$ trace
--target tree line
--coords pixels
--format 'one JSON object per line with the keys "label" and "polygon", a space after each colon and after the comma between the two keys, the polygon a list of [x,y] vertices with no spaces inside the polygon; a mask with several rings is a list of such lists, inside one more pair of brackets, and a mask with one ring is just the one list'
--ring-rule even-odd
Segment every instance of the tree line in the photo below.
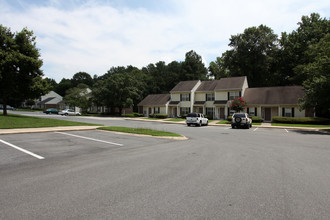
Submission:
{"label": "tree line", "polygon": [[[306,95],[301,101],[302,108],[314,108],[319,116],[330,117],[330,72],[329,68],[330,42],[330,23],[328,18],[322,18],[317,12],[307,16],[303,16],[298,24],[298,28],[290,33],[283,32],[278,37],[271,28],[264,25],[246,28],[243,33],[231,36],[229,40],[229,49],[210,63],[208,69],[203,62],[201,56],[192,50],[185,54],[185,60],[181,62],[175,61],[167,64],[162,61],[139,68],[130,65],[125,67],[112,67],[104,74],[100,76],[95,75],[91,77],[87,72],[78,72],[70,79],[63,78],[59,83],[52,79],[47,78],[41,81],[42,73],[35,71],[38,80],[36,88],[44,88],[51,89],[65,97],[67,101],[77,104],[78,97],[87,87],[93,90],[88,100],[92,101],[95,105],[121,108],[132,106],[136,109],[139,102],[149,94],[168,93],[179,81],[194,80],[208,80],[219,79],[224,77],[247,76],[249,87],[284,86],[293,85],[302,85],[306,91]],[[0,84],[6,76],[15,72],[5,73],[2,62],[0,72]],[[1,25],[1,50],[6,50],[6,43],[3,43],[3,30],[9,30]],[[0,92],[1,99],[12,100],[13,94],[3,96],[4,92]],[[39,61],[35,68],[40,68],[40,56],[37,52],[34,58]],[[30,43],[35,47],[33,36],[29,34]],[[22,70],[16,67],[16,74]],[[36,89],[36,94],[44,92]],[[29,32],[25,28],[23,32]]]}

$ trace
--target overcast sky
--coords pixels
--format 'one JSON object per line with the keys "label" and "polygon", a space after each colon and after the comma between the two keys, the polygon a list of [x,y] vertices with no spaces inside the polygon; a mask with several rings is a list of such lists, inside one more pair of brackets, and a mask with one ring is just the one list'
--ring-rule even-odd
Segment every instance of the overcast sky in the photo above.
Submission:
{"label": "overcast sky", "polygon": [[180,61],[184,60],[186,52],[193,50],[203,57],[206,66],[227,50],[230,36],[243,32],[246,28],[263,24],[273,29],[278,36],[282,31],[290,32],[298,27],[297,24],[303,15],[309,15],[313,12],[317,12],[323,17],[330,17],[330,0],[322,0],[221,0],[0,0],[0,24],[11,28],[12,32],[20,31],[25,27],[34,31],[44,64],[42,68],[46,77],[53,78],[58,82],[63,78],[70,78],[76,73],[81,71],[93,74],[102,75],[113,66],[123,66],[132,65],[140,68],[159,61],[164,61],[168,63],[175,60]]}

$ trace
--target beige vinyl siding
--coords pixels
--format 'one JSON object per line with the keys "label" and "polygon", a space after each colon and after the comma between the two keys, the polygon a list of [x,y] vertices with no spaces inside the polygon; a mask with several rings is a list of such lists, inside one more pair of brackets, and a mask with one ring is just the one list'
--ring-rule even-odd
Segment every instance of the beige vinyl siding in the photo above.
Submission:
{"label": "beige vinyl siding", "polygon": [[174,101],[180,101],[180,93],[172,93],[171,96],[171,100]]}
{"label": "beige vinyl siding", "polygon": [[206,93],[195,93],[195,101],[205,101]]}
{"label": "beige vinyl siding", "polygon": [[180,107],[189,107],[190,109],[191,106],[191,102],[189,101],[184,101],[180,102]]}
{"label": "beige vinyl siding", "polygon": [[216,91],[215,94],[215,100],[228,100],[228,92],[226,91]]}

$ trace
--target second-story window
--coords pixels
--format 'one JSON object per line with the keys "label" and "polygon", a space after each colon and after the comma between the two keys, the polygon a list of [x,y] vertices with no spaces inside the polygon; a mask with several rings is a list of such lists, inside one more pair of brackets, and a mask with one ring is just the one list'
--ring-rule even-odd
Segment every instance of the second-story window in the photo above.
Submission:
{"label": "second-story window", "polygon": [[229,92],[229,100],[234,100],[235,98],[239,98],[240,96],[240,92],[238,91],[234,91],[236,92]]}
{"label": "second-story window", "polygon": [[181,94],[181,101],[190,101],[190,94]]}
{"label": "second-story window", "polygon": [[208,93],[210,94],[206,94],[206,101],[214,101],[215,99],[214,93]]}

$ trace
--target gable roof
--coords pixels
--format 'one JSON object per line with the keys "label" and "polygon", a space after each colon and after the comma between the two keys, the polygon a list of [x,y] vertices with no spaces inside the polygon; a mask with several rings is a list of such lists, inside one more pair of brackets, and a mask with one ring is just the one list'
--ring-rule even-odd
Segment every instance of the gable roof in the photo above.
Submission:
{"label": "gable roof", "polygon": [[149,95],[141,101],[138,105],[138,106],[155,105],[166,105],[166,104],[170,99],[170,94],[153,94]]}
{"label": "gable roof", "polygon": [[305,93],[302,86],[284,86],[280,87],[273,87],[251,88],[247,88],[245,91],[244,96],[243,98],[247,101],[248,105],[252,105],[256,104],[261,105],[267,105],[276,104],[291,105],[289,104],[295,105],[299,104],[298,99],[303,97]]}
{"label": "gable roof", "polygon": [[201,92],[214,91],[217,85],[220,81],[221,80],[214,80],[210,81],[202,81],[200,86],[197,88],[196,92]]}
{"label": "gable roof", "polygon": [[47,98],[42,101],[38,102],[39,105],[48,103],[49,102],[54,99],[56,98],[54,97],[51,97]]}
{"label": "gable roof", "polygon": [[190,92],[196,85],[199,81],[200,80],[195,80],[191,81],[182,81],[177,84],[170,92]]}
{"label": "gable roof", "polygon": [[242,77],[237,77],[221,78],[220,80],[216,80],[218,81],[216,86],[215,89],[216,90],[227,90],[242,89],[245,79],[246,81],[246,76],[240,76]]}

